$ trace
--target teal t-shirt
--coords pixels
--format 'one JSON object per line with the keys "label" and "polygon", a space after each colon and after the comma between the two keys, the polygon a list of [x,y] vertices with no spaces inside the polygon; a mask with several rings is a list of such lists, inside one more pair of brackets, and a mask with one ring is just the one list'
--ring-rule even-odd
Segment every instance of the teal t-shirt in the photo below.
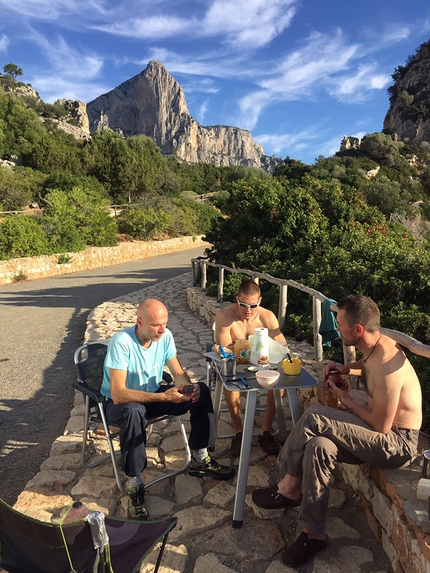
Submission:
{"label": "teal t-shirt", "polygon": [[110,387],[110,368],[127,371],[126,388],[150,392],[156,392],[162,381],[163,369],[165,364],[176,355],[176,349],[172,333],[167,329],[160,340],[152,342],[149,348],[143,348],[135,334],[135,325],[116,333],[110,340],[104,364],[104,374],[101,392],[104,396],[111,398]]}

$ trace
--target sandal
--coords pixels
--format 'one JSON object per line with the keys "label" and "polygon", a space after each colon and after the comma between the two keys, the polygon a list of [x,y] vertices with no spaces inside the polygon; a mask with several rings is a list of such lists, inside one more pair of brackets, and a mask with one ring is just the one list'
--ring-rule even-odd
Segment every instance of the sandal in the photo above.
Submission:
{"label": "sandal", "polygon": [[278,492],[278,484],[276,483],[268,488],[260,489],[255,489],[252,493],[252,501],[259,507],[265,509],[276,509],[297,507],[301,503],[284,496]]}
{"label": "sandal", "polygon": [[279,451],[279,446],[275,440],[273,436],[268,430],[258,436],[258,441],[263,450],[270,455],[278,455]]}
{"label": "sandal", "polygon": [[232,439],[231,443],[230,452],[231,456],[236,457],[240,455],[242,439],[242,432],[238,432]]}
{"label": "sandal", "polygon": [[325,540],[309,539],[307,532],[302,532],[293,545],[286,550],[282,555],[282,562],[286,565],[290,567],[296,568],[302,565],[308,561],[314,558],[317,553],[327,548],[328,544],[328,540],[324,541]]}

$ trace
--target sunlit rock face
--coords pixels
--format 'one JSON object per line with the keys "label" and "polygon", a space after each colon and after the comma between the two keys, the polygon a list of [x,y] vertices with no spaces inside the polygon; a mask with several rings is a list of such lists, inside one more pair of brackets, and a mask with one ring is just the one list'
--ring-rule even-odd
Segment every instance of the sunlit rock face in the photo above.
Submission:
{"label": "sunlit rock face", "polygon": [[145,135],[153,139],[164,154],[173,154],[185,161],[211,163],[218,166],[243,165],[255,167],[267,167],[275,158],[266,158],[262,147],[253,140],[249,131],[223,125],[204,127],[192,118],[187,108],[184,94],[180,85],[158,61],[151,61],[143,72],[120,85],[110,92],[99,97],[87,104],[87,109],[91,132],[108,128],[125,135]]}
{"label": "sunlit rock face", "polygon": [[430,41],[421,45],[416,54],[408,60],[405,66],[399,66],[394,73],[397,77],[391,90],[392,92],[389,110],[384,121],[384,129],[395,133],[400,141],[417,145],[424,141],[430,142],[430,99],[429,95],[430,85]]}

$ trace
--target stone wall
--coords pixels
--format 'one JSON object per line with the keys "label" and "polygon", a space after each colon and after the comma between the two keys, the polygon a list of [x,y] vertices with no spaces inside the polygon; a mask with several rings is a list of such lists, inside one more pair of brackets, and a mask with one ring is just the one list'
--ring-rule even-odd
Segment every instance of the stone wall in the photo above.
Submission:
{"label": "stone wall", "polygon": [[[66,253],[62,255],[54,255],[13,259],[5,261],[0,261],[0,285],[14,282],[25,279],[30,280],[44,278],[123,263],[146,258],[153,256],[170,253],[201,246],[210,246],[200,237],[182,237],[168,240],[147,242],[139,241],[125,242],[113,247],[89,247],[84,251],[73,253]],[[69,256],[70,262],[63,264],[59,264],[59,257]]]}
{"label": "stone wall", "polygon": [[[365,464],[355,466],[344,464],[339,465],[344,481],[356,492],[357,499],[364,512],[371,529],[389,558],[396,573],[430,573],[430,526],[427,503],[417,499],[416,494],[417,484],[421,476],[420,456],[408,467],[396,469],[383,469]],[[189,308],[208,323],[213,324],[216,314],[224,305],[216,302],[214,298],[206,297],[203,289],[197,287],[187,288],[187,300]],[[324,393],[319,385],[314,388],[299,392],[299,399],[303,410],[317,401],[324,401]],[[304,366],[319,379],[323,363],[309,359],[309,353],[307,358],[303,359]],[[420,450],[429,448],[428,440],[421,437]],[[294,350],[292,340],[289,347]]]}

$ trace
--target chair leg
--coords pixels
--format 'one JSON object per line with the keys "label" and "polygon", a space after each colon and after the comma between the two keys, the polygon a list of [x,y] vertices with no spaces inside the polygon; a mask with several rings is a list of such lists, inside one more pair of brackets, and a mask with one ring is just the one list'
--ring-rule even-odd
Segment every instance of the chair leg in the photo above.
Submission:
{"label": "chair leg", "polygon": [[157,573],[159,569],[164,552],[167,541],[168,533],[164,535],[161,547],[160,548],[155,566],[154,571],[154,573]]}
{"label": "chair leg", "polygon": [[83,467],[85,464],[86,447],[88,436],[89,420],[90,400],[88,396],[85,396],[85,405],[84,424],[84,428],[82,445],[81,456],[81,463]]}
{"label": "chair leg", "polygon": [[185,472],[188,468],[191,462],[191,451],[189,446],[184,424],[181,417],[178,415],[178,420],[180,427],[181,432],[187,457],[184,466],[178,470],[174,470],[166,473],[152,480],[145,484],[145,489],[146,489],[159,482],[163,480],[179,474]]}
{"label": "chair leg", "polygon": [[118,487],[121,492],[127,495],[127,492],[122,483],[120,473],[116,459],[117,453],[114,448],[111,436],[110,437],[109,427],[105,416],[103,404],[98,403],[99,411],[103,424],[106,433],[106,437],[108,441],[109,449],[115,476]]}

